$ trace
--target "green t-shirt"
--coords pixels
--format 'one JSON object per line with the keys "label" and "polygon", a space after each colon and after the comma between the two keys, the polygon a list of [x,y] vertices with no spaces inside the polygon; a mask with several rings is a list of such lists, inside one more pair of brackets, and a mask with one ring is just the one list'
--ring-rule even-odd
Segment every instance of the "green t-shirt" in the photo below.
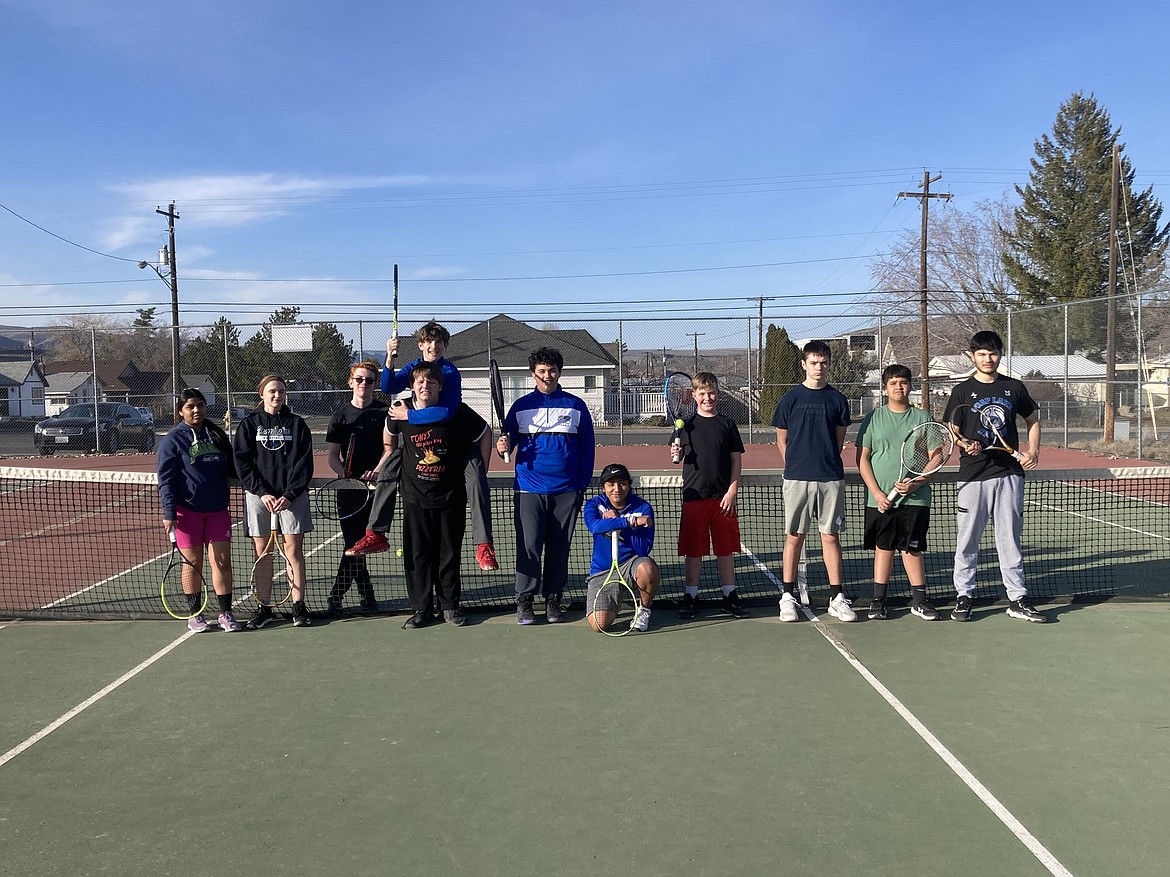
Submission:
{"label": "green t-shirt", "polygon": [[[916,426],[929,420],[929,414],[920,408],[910,407],[907,411],[899,413],[891,411],[886,405],[868,413],[860,425],[857,440],[857,446],[871,448],[870,460],[874,474],[881,489],[887,493],[893,488],[894,483],[903,477],[900,453],[903,440]],[[931,501],[931,489],[928,483],[900,501],[904,505],[929,506]],[[872,495],[867,490],[867,506],[876,508],[877,504]]]}

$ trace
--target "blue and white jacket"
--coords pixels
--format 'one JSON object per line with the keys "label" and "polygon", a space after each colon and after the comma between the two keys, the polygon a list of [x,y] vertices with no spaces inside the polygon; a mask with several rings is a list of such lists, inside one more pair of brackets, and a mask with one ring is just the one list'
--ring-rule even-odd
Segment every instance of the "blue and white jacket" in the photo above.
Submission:
{"label": "blue and white jacket", "polygon": [[594,429],[590,413],[582,400],[559,387],[548,396],[536,389],[517,400],[512,406],[505,420],[504,429],[512,445],[512,457],[515,462],[516,491],[549,495],[586,490],[592,481],[594,462]]}

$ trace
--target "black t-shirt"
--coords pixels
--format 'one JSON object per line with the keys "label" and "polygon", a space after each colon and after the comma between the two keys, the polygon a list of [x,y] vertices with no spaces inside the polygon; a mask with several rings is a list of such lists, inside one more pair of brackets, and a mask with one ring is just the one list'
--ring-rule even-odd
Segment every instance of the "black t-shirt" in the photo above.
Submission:
{"label": "black t-shirt", "polygon": [[393,420],[387,421],[390,433],[399,437],[403,455],[402,462],[401,489],[404,500],[425,508],[445,510],[467,502],[463,470],[470,455],[479,453],[478,442],[487,426],[483,418],[462,402],[451,419],[433,424],[416,424]]}
{"label": "black t-shirt", "polygon": [[[1022,381],[1000,375],[993,382],[985,383],[971,377],[958,384],[952,392],[945,410],[944,421],[956,423],[961,435],[970,440],[977,441],[986,448],[998,445],[992,430],[983,425],[982,417],[984,413],[997,424],[1004,441],[1013,448],[1019,448],[1019,435],[1016,424],[1016,417],[1027,418],[1038,409]],[[960,454],[959,476],[962,481],[987,480],[1009,474],[1022,474],[1023,470],[1020,464],[1010,453],[1000,450],[989,450],[973,457],[962,450]]]}
{"label": "black t-shirt", "polygon": [[[356,408],[350,400],[343,404],[332,416],[326,432],[326,442],[340,445],[342,459],[351,477],[359,477],[362,473],[376,468],[383,452],[383,428],[386,421],[387,411],[385,404],[376,400],[364,409]],[[356,437],[352,462],[348,458],[350,437]]]}
{"label": "black t-shirt", "polygon": [[729,488],[731,479],[731,453],[743,453],[744,447],[737,425],[731,418],[721,415],[706,417],[700,415],[693,418],[682,430],[683,456],[683,501],[718,498],[722,497]]}

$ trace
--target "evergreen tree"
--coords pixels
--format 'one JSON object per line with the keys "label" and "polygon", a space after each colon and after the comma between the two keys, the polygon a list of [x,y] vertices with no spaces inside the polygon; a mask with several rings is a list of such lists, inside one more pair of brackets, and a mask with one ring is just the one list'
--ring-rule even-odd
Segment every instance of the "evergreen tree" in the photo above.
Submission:
{"label": "evergreen tree", "polygon": [[761,387],[759,397],[759,419],[765,423],[770,423],[777,403],[784,392],[803,380],[803,371],[801,367],[801,352],[790,339],[786,329],[770,324],[765,337],[764,362]]}
{"label": "evergreen tree", "polygon": [[[1099,300],[1107,293],[1112,151],[1120,133],[1094,96],[1077,92],[1061,105],[1051,133],[1036,141],[1029,184],[1016,189],[1022,200],[1015,213],[1015,228],[1004,232],[1008,248],[1003,261],[1009,277],[1019,294],[1019,304],[1028,307],[1082,301],[1086,304],[1069,309],[1068,319],[1071,350],[1097,354],[1105,348],[1106,304]],[[1128,235],[1120,249],[1119,273],[1142,289],[1161,274],[1169,229],[1160,223],[1163,208],[1149,187],[1140,192],[1133,190],[1134,168],[1123,155],[1121,169],[1122,229],[1128,217]],[[1033,314],[1013,324],[1013,346],[1019,353],[1062,353],[1063,317],[1060,307]],[[1132,355],[1133,332],[1118,332],[1118,351]]]}

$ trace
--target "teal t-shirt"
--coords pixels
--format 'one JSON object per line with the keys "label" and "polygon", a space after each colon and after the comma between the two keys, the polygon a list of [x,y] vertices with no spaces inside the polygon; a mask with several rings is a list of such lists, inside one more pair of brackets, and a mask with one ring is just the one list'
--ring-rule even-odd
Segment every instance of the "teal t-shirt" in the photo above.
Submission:
{"label": "teal t-shirt", "polygon": [[[931,415],[919,408],[911,407],[905,412],[893,412],[886,405],[868,413],[860,424],[856,445],[871,449],[870,461],[879,485],[887,494],[893,487],[894,483],[903,477],[900,452],[903,440],[916,426],[929,420]],[[928,483],[902,500],[902,505],[929,506],[931,501],[931,489]],[[877,503],[872,495],[867,491],[867,507],[876,507]]]}

